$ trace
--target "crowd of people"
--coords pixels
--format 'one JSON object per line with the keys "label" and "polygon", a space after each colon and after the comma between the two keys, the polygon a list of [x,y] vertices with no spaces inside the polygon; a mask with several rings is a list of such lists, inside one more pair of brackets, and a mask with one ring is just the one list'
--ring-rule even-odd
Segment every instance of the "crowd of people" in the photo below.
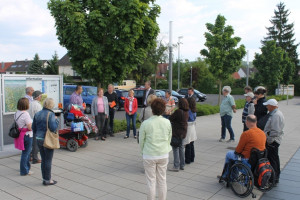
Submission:
{"label": "crowd of people", "polygon": [[[137,100],[134,96],[134,90],[130,90],[124,104],[125,116],[127,123],[127,128],[124,139],[129,139],[131,128],[133,132],[133,137],[138,139],[139,145],[142,153],[143,161],[148,188],[148,199],[155,199],[157,185],[159,200],[165,200],[167,194],[166,171],[178,172],[184,169],[185,165],[193,163],[195,159],[194,143],[197,139],[196,124],[196,97],[193,88],[189,88],[186,97],[179,99],[177,108],[170,91],[166,91],[165,98],[157,98],[154,91],[151,87],[151,81],[146,81],[143,99],[143,106],[139,118],[142,123],[138,133],[136,129],[136,121],[138,109]],[[278,153],[283,134],[284,122],[284,116],[278,108],[278,102],[274,99],[266,100],[266,88],[259,86],[253,92],[251,87],[246,86],[244,95],[246,100],[242,115],[243,132],[235,151],[227,151],[223,172],[219,178],[220,182],[227,181],[228,167],[229,160],[236,160],[243,154],[242,162],[248,163],[251,149],[256,148],[261,151],[267,149],[269,159],[275,171],[277,184],[280,176],[280,162]],[[41,163],[41,170],[44,185],[53,185],[58,182],[51,178],[51,167],[54,150],[44,147],[43,143],[47,129],[53,132],[57,132],[59,122],[53,111],[54,105],[53,99],[47,98],[41,107],[42,93],[29,86],[26,90],[26,96],[18,101],[15,119],[21,130],[20,138],[15,139],[16,147],[22,151],[20,166],[20,175],[32,175],[30,160],[32,164]],[[113,124],[115,111],[118,104],[118,98],[113,85],[109,85],[105,94],[103,88],[98,88],[97,95],[93,100],[91,107],[91,114],[97,126],[95,140],[105,140],[108,134],[114,138]],[[226,142],[235,142],[235,135],[231,123],[233,116],[236,111],[236,105],[229,86],[224,86],[222,90],[223,99],[220,106],[221,128],[221,137],[218,142],[225,142],[227,128],[231,137]],[[81,96],[82,86],[77,86],[70,99],[70,105],[77,105],[81,113],[86,108]],[[173,153],[173,166],[168,169],[169,153],[172,149]],[[41,159],[37,158],[39,150]]]}

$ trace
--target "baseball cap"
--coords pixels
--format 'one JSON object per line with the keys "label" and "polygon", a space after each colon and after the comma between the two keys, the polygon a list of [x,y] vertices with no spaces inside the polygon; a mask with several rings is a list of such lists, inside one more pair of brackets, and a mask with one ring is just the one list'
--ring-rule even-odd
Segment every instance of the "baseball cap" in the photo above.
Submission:
{"label": "baseball cap", "polygon": [[32,95],[33,99],[35,99],[41,95],[43,94],[43,93],[37,90],[38,91],[34,91]]}
{"label": "baseball cap", "polygon": [[267,105],[275,106],[278,106],[278,104],[277,100],[274,99],[270,99],[266,102],[262,104],[266,106]]}
{"label": "baseball cap", "polygon": [[246,97],[249,96],[249,97],[254,98],[254,96],[253,92],[248,92],[248,93],[243,95]]}

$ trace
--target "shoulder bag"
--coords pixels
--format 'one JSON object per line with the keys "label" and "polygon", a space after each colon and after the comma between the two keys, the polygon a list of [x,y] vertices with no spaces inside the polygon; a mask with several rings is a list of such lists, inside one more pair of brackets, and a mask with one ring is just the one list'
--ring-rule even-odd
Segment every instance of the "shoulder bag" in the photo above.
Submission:
{"label": "shoulder bag", "polygon": [[60,147],[59,141],[59,137],[58,133],[52,132],[50,130],[48,126],[49,120],[50,111],[49,113],[48,111],[47,120],[47,130],[46,132],[43,146],[49,149],[59,149]]}

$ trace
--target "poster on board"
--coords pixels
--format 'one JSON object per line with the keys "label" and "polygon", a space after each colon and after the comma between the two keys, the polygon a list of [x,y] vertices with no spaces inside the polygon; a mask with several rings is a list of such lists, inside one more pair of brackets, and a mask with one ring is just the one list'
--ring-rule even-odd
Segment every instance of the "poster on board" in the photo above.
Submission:
{"label": "poster on board", "polygon": [[60,83],[62,80],[60,76],[45,76],[35,77],[31,75],[20,75],[16,76],[10,75],[3,75],[3,91],[4,103],[3,101],[4,114],[11,114],[17,111],[17,103],[19,99],[25,96],[25,91],[26,87],[33,87],[34,90],[40,90],[43,94],[43,100],[46,98],[53,98],[55,103],[55,109],[61,101],[61,92]]}

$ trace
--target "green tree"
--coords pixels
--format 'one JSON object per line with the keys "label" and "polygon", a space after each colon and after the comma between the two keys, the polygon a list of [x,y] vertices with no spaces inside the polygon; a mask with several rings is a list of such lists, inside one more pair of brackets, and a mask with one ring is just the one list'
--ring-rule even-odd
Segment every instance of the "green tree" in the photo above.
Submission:
{"label": "green tree", "polygon": [[42,61],[40,61],[40,59],[37,53],[36,53],[33,60],[29,65],[28,72],[28,74],[42,74],[44,73],[44,69],[42,65],[43,65]]}
{"label": "green tree", "polygon": [[86,0],[82,1],[60,0],[49,0],[48,7],[55,20],[55,24],[59,41],[61,45],[67,48],[72,66],[83,78],[94,79],[99,85],[114,82],[118,82],[124,79],[128,73],[135,69],[138,65],[142,64],[149,50],[155,46],[157,36],[159,32],[159,27],[156,20],[160,12],[160,7],[154,3],[154,0],[132,0],[122,1],[118,0],[102,1],[98,1]]}
{"label": "green tree", "polygon": [[208,48],[206,49],[201,49],[200,54],[206,57],[205,61],[209,64],[209,70],[214,76],[218,80],[219,86],[219,98],[218,102],[220,105],[221,93],[222,81],[226,79],[233,73],[238,70],[236,69],[240,66],[242,58],[244,57],[246,53],[244,45],[241,45],[237,48],[238,43],[241,41],[241,37],[232,37],[234,33],[234,30],[232,26],[225,26],[225,22],[226,20],[224,16],[218,15],[215,21],[215,24],[207,23],[206,26],[209,32],[204,33],[206,40],[205,46]]}
{"label": "green tree", "polygon": [[59,59],[56,51],[55,53],[52,57],[52,58],[49,62],[49,64],[45,70],[45,74],[50,74],[57,75],[58,73],[58,68],[59,68],[58,63],[58,59]]}
{"label": "green tree", "polygon": [[272,41],[267,41],[264,46],[262,46],[261,50],[261,54],[256,53],[255,55],[255,59],[253,62],[254,66],[258,69],[259,73],[257,73],[257,77],[261,82],[262,83],[267,86],[268,90],[276,88],[276,85],[282,81],[283,81],[283,75],[288,72],[284,71],[289,67],[285,67],[293,64],[289,59],[286,52],[280,47],[276,47],[276,43],[273,39]]}
{"label": "green tree", "polygon": [[288,18],[290,14],[289,10],[285,8],[284,2],[280,2],[277,6],[277,10],[274,10],[274,14],[275,14],[270,21],[272,25],[271,27],[267,27],[268,32],[267,35],[261,43],[266,44],[266,42],[271,40],[275,40],[276,42],[277,47],[281,47],[284,51],[288,53],[288,56],[294,65],[288,65],[289,69],[285,69],[284,78],[286,80],[291,80],[290,76],[296,75],[297,78],[297,76],[298,70],[297,71],[294,69],[296,65],[299,70],[298,61],[299,63],[298,57],[297,48],[299,44],[295,44],[294,31],[294,23],[288,23]]}

